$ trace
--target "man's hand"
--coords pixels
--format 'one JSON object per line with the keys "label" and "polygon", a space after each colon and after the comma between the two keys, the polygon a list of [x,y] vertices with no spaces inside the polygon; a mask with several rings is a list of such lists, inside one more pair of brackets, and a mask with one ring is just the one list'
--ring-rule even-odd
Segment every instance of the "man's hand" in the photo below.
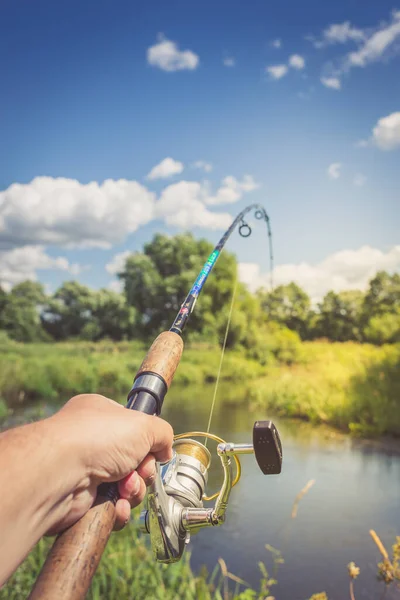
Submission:
{"label": "man's hand", "polygon": [[91,506],[96,496],[97,487],[101,482],[117,482],[120,496],[116,506],[116,522],[115,529],[120,529],[128,522],[131,509],[141,503],[145,496],[147,486],[153,481],[155,474],[155,461],[168,461],[172,456],[173,432],[171,426],[160,418],[125,409],[119,404],[105,397],[93,394],[75,396],[51,419],[56,435],[65,436],[82,464],[82,477],[75,490],[71,490],[73,495],[71,503],[62,518],[53,525],[48,533],[56,533],[68,527],[79,519]]}
{"label": "man's hand", "polygon": [[97,486],[103,482],[118,482],[120,497],[116,506],[116,529],[121,528],[128,521],[131,508],[143,500],[146,487],[155,476],[155,460],[166,461],[172,457],[173,432],[169,424],[157,417],[126,409],[115,402],[100,395],[89,394],[74,397],[57,413],[48,419],[13,429],[0,434],[0,489],[5,491],[0,496],[0,586],[24,558],[37,541],[46,533],[56,533],[70,526],[88,511],[96,496]]}

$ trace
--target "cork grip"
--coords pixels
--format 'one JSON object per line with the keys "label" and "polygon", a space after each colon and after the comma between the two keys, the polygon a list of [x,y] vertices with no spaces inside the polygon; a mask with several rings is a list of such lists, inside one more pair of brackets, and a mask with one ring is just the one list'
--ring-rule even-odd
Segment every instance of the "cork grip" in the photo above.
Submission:
{"label": "cork grip", "polygon": [[98,498],[96,504],[74,525],[58,536],[47,558],[28,600],[81,600],[85,597],[113,528],[115,520],[115,505],[110,499]]}
{"label": "cork grip", "polygon": [[168,389],[172,381],[175,373],[180,361],[183,350],[183,340],[178,334],[168,331],[160,334],[155,340],[149,350],[138,371],[137,376],[144,372],[152,372],[161,376],[165,381]]}

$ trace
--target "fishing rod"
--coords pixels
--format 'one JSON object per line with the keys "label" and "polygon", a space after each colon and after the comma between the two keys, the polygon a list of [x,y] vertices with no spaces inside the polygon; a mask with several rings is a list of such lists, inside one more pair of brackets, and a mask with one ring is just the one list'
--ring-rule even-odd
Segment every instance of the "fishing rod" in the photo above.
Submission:
{"label": "fishing rod", "polygon": [[[277,429],[271,421],[256,421],[253,428],[253,443],[237,444],[226,442],[221,438],[208,432],[194,431],[174,436],[173,458],[165,464],[156,463],[156,476],[147,493],[147,505],[140,517],[140,527],[143,533],[149,534],[155,559],[163,563],[172,563],[180,560],[191,535],[202,529],[220,525],[224,522],[231,491],[241,477],[240,455],[253,453],[263,474],[280,474],[282,464],[282,447]],[[81,600],[85,597],[115,523],[115,505],[118,498],[118,485],[114,483],[100,485],[94,505],[80,520],[58,536],[49,553],[28,600]],[[253,231],[243,217],[253,210],[256,219],[264,220],[267,226],[272,274],[273,259],[270,220],[264,208],[254,203],[241,211],[210,254],[182,305],[169,331],[162,332],[154,341],[140,367],[128,396],[127,408],[153,415],[160,415],[162,406],[183,352],[183,341],[181,336],[203,287],[229,237],[237,226],[241,237],[249,237]],[[223,471],[223,481],[220,491],[210,496],[205,494],[211,458],[211,452],[195,438],[212,439],[218,443],[217,452]],[[205,507],[204,502],[216,500],[214,506]],[[232,461],[237,468],[234,477]]]}

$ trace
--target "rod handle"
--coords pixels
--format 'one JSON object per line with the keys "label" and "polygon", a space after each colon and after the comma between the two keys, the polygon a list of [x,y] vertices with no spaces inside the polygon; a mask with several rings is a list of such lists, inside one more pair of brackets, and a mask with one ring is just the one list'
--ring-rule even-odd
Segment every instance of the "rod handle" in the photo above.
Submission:
{"label": "rod handle", "polygon": [[114,526],[115,518],[115,503],[108,498],[98,497],[94,506],[75,524],[58,536],[49,553],[38,578],[27,600],[81,600],[85,597]]}
{"label": "rod handle", "polygon": [[168,390],[172,381],[181,358],[183,350],[183,341],[179,334],[169,331],[160,333],[154,341],[142,363],[135,378],[136,380],[142,373],[151,372],[156,374],[164,380]]}

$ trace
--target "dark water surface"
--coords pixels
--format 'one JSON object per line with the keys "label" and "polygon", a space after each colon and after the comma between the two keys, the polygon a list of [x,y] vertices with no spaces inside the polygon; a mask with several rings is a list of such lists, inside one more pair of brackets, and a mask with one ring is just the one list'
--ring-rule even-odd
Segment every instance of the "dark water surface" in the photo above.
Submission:
{"label": "dark water surface", "polygon": [[[315,592],[326,591],[330,600],[345,600],[349,598],[348,562],[353,561],[361,568],[361,574],[355,583],[356,599],[380,599],[383,588],[376,580],[377,564],[381,557],[369,534],[369,529],[375,529],[388,550],[400,533],[400,445],[389,447],[355,440],[326,428],[318,427],[299,421],[273,419],[280,432],[283,448],[283,473],[278,476],[263,476],[252,456],[242,457],[243,478],[232,491],[226,522],[222,527],[198,532],[191,540],[192,564],[195,570],[204,564],[212,571],[219,557],[223,557],[230,571],[256,587],[260,577],[258,562],[263,561],[272,574],[272,555],[265,547],[266,543],[281,551],[285,561],[277,573],[278,585],[270,591],[279,600],[306,600]],[[212,392],[208,386],[198,389],[190,386],[186,389],[174,388],[166,399],[163,416],[170,421],[177,433],[206,428]],[[251,442],[253,421],[274,417],[264,411],[251,411],[246,405],[222,407],[221,398],[240,396],[243,392],[221,387],[210,430],[230,442]],[[214,454],[209,479],[209,491],[216,491],[221,482],[221,470],[218,457]],[[297,518],[291,519],[292,506],[297,494],[312,479],[315,483],[299,503]],[[14,423],[32,418],[30,410],[15,415]],[[55,405],[42,404],[40,417],[53,412]],[[393,589],[385,599],[400,598],[400,592]]]}

